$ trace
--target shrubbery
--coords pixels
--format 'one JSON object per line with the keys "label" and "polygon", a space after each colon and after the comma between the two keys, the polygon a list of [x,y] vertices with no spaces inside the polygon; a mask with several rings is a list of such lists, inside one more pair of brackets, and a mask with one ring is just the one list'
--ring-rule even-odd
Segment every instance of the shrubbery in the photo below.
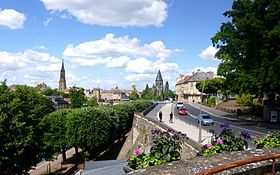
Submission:
{"label": "shrubbery", "polygon": [[211,144],[207,144],[202,147],[202,151],[199,153],[204,156],[209,156],[226,151],[229,152],[235,151],[239,151],[244,150],[244,149],[247,145],[247,139],[251,139],[249,134],[248,133],[242,132],[240,135],[240,137],[236,137],[231,130],[232,129],[226,128],[224,128],[222,132],[216,137],[214,139]]}
{"label": "shrubbery", "polygon": [[186,138],[186,135],[176,132],[172,130],[168,130],[167,132],[162,131],[158,129],[151,130],[152,134],[153,144],[150,150],[150,153],[144,153],[143,148],[142,148],[138,146],[134,151],[134,155],[132,155],[128,161],[128,165],[132,168],[134,169],[138,169],[145,168],[149,166],[159,165],[163,163],[178,160],[180,159],[180,154],[182,141],[185,136]]}
{"label": "shrubbery", "polygon": [[110,144],[114,142],[114,140],[120,138],[131,126],[134,112],[140,112],[152,105],[152,101],[144,101],[135,101],[127,102],[112,106],[87,107],[74,109],[56,111],[45,117],[41,125],[45,128],[44,141],[45,139],[45,158],[49,159],[55,153],[60,153],[60,151],[70,147],[77,147],[81,148],[87,157],[90,158],[94,157]]}
{"label": "shrubbery", "polygon": [[253,99],[251,95],[250,94],[246,94],[244,93],[240,95],[239,95],[236,100],[239,105],[246,106],[251,106],[253,103]]}
{"label": "shrubbery", "polygon": [[269,149],[276,148],[280,148],[280,132],[276,132],[265,136],[262,138],[255,140],[255,145],[256,143],[257,148],[265,148]]}

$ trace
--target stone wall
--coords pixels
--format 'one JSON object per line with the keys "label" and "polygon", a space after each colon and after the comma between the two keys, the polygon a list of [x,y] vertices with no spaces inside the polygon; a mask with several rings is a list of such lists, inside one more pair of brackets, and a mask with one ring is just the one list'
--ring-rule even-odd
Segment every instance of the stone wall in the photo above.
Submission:
{"label": "stone wall", "polygon": [[[151,130],[154,129],[158,129],[166,131],[168,128],[160,123],[160,122],[150,119],[146,118],[140,114],[135,114],[134,117],[132,131],[131,129],[132,135],[132,146],[131,150],[133,150],[136,146],[141,145],[141,147],[148,149],[146,150],[147,152],[150,148],[152,143],[152,137]],[[188,139],[184,141],[182,147],[181,160],[186,160],[192,158],[196,156],[199,149],[200,149],[200,145],[197,144]]]}

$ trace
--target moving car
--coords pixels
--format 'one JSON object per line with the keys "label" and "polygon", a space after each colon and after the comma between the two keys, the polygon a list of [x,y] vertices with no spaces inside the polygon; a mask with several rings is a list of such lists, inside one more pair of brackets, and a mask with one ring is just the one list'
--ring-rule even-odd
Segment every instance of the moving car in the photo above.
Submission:
{"label": "moving car", "polygon": [[212,118],[207,114],[200,114],[198,117],[198,124],[200,120],[202,126],[203,124],[204,126],[209,125],[214,125],[214,122]]}
{"label": "moving car", "polygon": [[178,114],[181,115],[188,115],[188,112],[186,108],[184,107],[182,107],[178,109]]}
{"label": "moving car", "polygon": [[178,109],[182,107],[184,107],[184,106],[183,102],[177,102],[176,105],[177,110]]}

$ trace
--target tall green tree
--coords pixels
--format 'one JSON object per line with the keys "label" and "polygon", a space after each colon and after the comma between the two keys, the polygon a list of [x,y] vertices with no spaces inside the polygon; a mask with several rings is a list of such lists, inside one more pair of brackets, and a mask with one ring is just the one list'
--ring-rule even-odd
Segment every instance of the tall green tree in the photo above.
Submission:
{"label": "tall green tree", "polygon": [[129,96],[130,101],[131,100],[135,100],[139,99],[138,91],[137,90],[135,85],[132,85],[132,90]]}
{"label": "tall green tree", "polygon": [[85,103],[86,105],[87,100],[86,96],[85,98],[84,90],[83,88],[73,87],[70,90],[69,95],[71,102],[71,107],[74,108],[79,108],[83,106]]}
{"label": "tall green tree", "polygon": [[212,39],[213,43],[219,50],[215,56],[223,62],[219,65],[218,74],[223,76],[227,79],[225,83],[228,83],[232,86],[229,86],[231,90],[239,93],[248,92],[261,98],[265,92],[280,92],[280,44],[280,0],[237,0],[233,2],[232,9],[223,14],[230,19],[229,22],[223,23],[219,31]]}
{"label": "tall green tree", "polygon": [[1,174],[27,174],[30,168],[41,160],[42,156],[41,154],[43,142],[42,139],[43,130],[38,126],[44,116],[54,110],[52,103],[50,102],[48,98],[42,95],[34,88],[23,86],[17,86],[15,90],[11,91],[4,82],[0,86],[0,139],[1,137],[0,146],[1,149],[0,154],[0,170]]}
{"label": "tall green tree", "polygon": [[196,87],[201,93],[202,91],[207,94],[216,95],[218,92],[219,90],[220,92],[224,91],[224,79],[222,78],[212,78],[214,79],[204,80],[206,81],[201,81],[197,83],[196,82]]}
{"label": "tall green tree", "polygon": [[68,109],[62,109],[53,112],[45,116],[43,120],[42,120],[40,124],[42,128],[44,131],[43,139],[44,147],[43,151],[45,160],[46,159],[52,159],[54,154],[62,153],[62,157],[64,162],[66,159],[66,151],[69,147],[68,140],[66,136],[66,132],[67,128],[66,129],[67,118],[67,114],[72,111]]}
{"label": "tall green tree", "polygon": [[97,98],[94,96],[92,97],[90,97],[87,102],[87,105],[92,107],[97,106],[98,106]]}

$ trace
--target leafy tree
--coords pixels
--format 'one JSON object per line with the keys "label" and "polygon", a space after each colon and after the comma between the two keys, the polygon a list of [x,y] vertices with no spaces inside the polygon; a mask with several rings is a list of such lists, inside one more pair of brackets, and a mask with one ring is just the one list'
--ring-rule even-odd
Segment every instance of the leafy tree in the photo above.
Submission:
{"label": "leafy tree", "polygon": [[165,99],[170,98],[175,99],[176,95],[174,92],[175,91],[169,90],[164,92],[164,97]]}
{"label": "leafy tree", "polygon": [[97,98],[94,96],[92,97],[87,101],[87,105],[92,107],[97,106],[98,106]]}
{"label": "leafy tree", "polygon": [[134,100],[139,99],[138,91],[137,90],[135,85],[132,85],[132,91],[129,96],[129,97],[130,100]]}
{"label": "leafy tree", "polygon": [[196,88],[201,92],[203,91],[205,93],[215,95],[219,92],[217,91],[223,91],[224,89],[224,79],[222,78],[213,78],[213,79],[202,81],[201,81],[197,83],[196,84]]}
{"label": "leafy tree", "polygon": [[43,132],[39,126],[41,119],[47,114],[54,111],[52,103],[45,97],[38,93],[38,91],[34,88],[29,87],[25,86],[17,86],[14,91],[9,90],[4,81],[0,86],[0,139],[1,137],[0,146],[1,149],[0,154],[0,170],[1,174],[26,174],[30,168],[41,160],[41,154],[40,154],[42,146],[43,145],[41,136]]}
{"label": "leafy tree", "polygon": [[70,90],[69,95],[71,102],[71,107],[74,108],[79,108],[81,107],[86,103],[87,99],[85,96],[84,91],[84,89],[82,88],[72,87]]}
{"label": "leafy tree", "polygon": [[66,149],[69,148],[68,140],[66,136],[66,132],[67,128],[66,129],[67,118],[67,114],[72,111],[66,109],[62,109],[57,111],[56,111],[49,114],[45,116],[43,120],[41,122],[42,129],[44,129],[44,135],[43,139],[44,145],[44,158],[47,159],[52,159],[53,155],[62,152],[62,157],[64,162],[66,159]]}
{"label": "leafy tree", "polygon": [[152,88],[149,88],[148,84],[147,84],[145,89],[142,91],[141,98],[143,99],[147,99],[152,100],[150,99],[155,99],[155,93],[154,93]]}
{"label": "leafy tree", "polygon": [[92,157],[96,155],[99,151],[98,150],[104,150],[104,146],[109,142],[112,137],[113,131],[113,121],[110,117],[110,111],[102,108],[92,107],[87,107],[89,108],[84,108],[72,110],[72,112],[68,114],[67,127],[67,136],[71,145],[74,146],[78,146],[85,152],[88,157]]}
{"label": "leafy tree", "polygon": [[60,92],[57,91],[57,89],[48,88],[42,91],[43,96],[44,95],[49,96],[56,96],[61,95]]}
{"label": "leafy tree", "polygon": [[213,43],[219,50],[215,56],[223,62],[219,65],[218,74],[226,78],[226,83],[230,83],[231,86],[228,86],[232,91],[240,93],[248,93],[253,94],[259,97],[263,97],[263,94],[267,92],[280,92],[280,44],[280,25],[279,21],[280,11],[280,0],[237,0],[233,2],[232,9],[223,14],[230,19],[230,21],[222,24],[219,31],[212,39]]}

